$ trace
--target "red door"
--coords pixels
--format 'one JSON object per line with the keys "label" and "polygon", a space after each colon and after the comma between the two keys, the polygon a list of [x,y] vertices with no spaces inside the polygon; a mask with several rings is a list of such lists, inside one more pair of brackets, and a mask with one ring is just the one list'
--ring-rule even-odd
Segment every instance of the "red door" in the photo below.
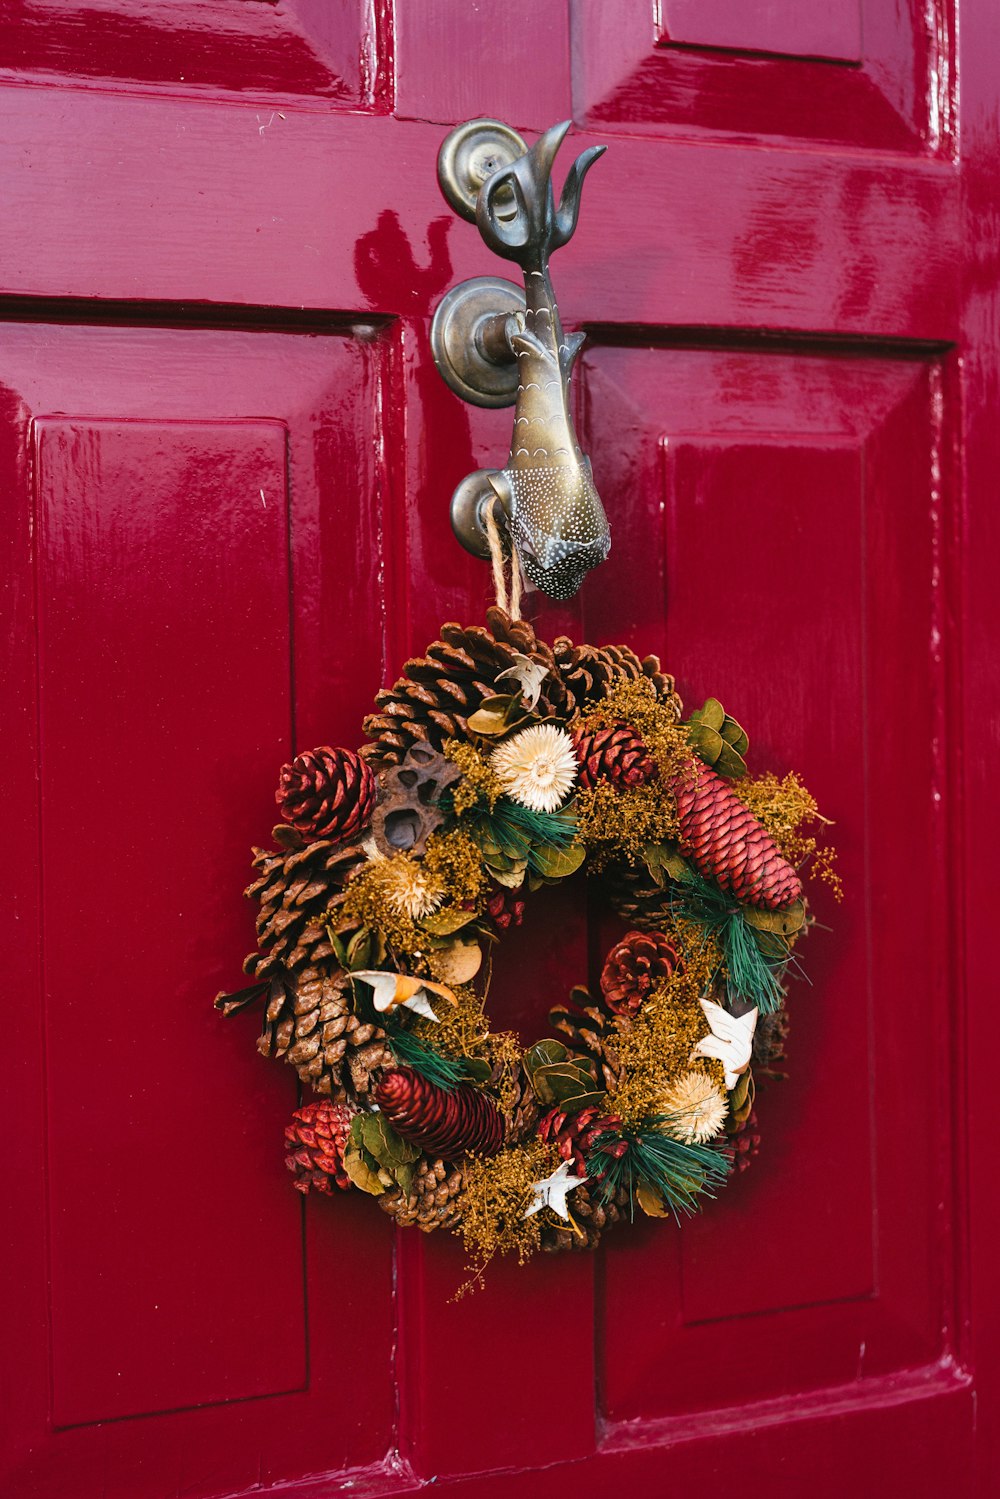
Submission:
{"label": "red door", "polygon": [[[997,708],[998,241],[1000,19],[991,0],[964,0],[959,54],[951,0],[508,0],[494,8],[450,0],[4,0],[0,5],[0,498],[9,545],[4,591],[7,911],[4,1493],[12,1499],[205,1499],[300,1481],[297,1495],[409,1493],[435,1478],[465,1495],[682,1494],[706,1482],[753,1498],[995,1494],[1000,1361],[993,1053]],[[456,1244],[393,1232],[362,1200],[300,1202],[288,1188],[279,1146],[294,1080],[256,1058],[253,1018],[221,1022],[209,999],[236,978],[253,926],[241,899],[250,842],[267,832],[275,771],[293,746],[353,742],[377,688],[449,618],[480,618],[489,577],[451,538],[447,501],[458,479],[503,457],[511,415],[465,407],[441,383],[428,352],[429,317],[457,280],[502,269],[439,197],[435,154],[450,125],[483,114],[533,133],[572,115],[577,145],[610,143],[587,185],[579,232],[555,264],[564,322],[591,335],[581,366],[579,428],[612,523],[615,550],[571,607],[533,601],[539,633],[628,641],[663,655],[688,698],[716,690],[755,731],[766,768],[800,767],[836,826],[848,897],[810,948],[811,989],[796,994],[792,1081],[763,1100],[764,1147],[755,1170],[692,1226],[626,1234],[596,1255],[492,1269],[483,1293],[451,1302],[464,1267]],[[587,945],[583,908],[562,907],[553,986],[578,978]]]}

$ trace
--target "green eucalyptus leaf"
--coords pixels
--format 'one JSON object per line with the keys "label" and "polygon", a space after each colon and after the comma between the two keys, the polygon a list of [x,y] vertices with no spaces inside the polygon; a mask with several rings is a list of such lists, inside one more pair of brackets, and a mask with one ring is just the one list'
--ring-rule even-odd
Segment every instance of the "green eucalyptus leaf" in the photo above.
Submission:
{"label": "green eucalyptus leaf", "polygon": [[676,845],[672,843],[648,844],[643,849],[643,858],[650,873],[656,882],[662,887],[668,879],[680,883],[691,882],[695,877],[693,871],[679,853]]}
{"label": "green eucalyptus leaf", "polygon": [[743,907],[743,919],[758,932],[775,934],[784,938],[790,937],[802,929],[805,923],[805,904],[801,899],[784,910],[770,911],[748,906]]}
{"label": "green eucalyptus leaf", "polygon": [[466,1072],[471,1080],[478,1083],[485,1083],[491,1078],[492,1069],[489,1063],[482,1058],[462,1058],[462,1063]]}
{"label": "green eucalyptus leaf", "polygon": [[697,717],[698,721],[707,727],[718,732],[722,730],[726,715],[721,702],[711,696],[692,718]]}
{"label": "green eucalyptus leaf", "polygon": [[563,879],[575,873],[583,863],[586,855],[585,847],[581,844],[574,844],[562,850],[547,846],[533,847],[529,856],[529,862],[534,872],[548,879]]}
{"label": "green eucalyptus leaf", "polygon": [[524,1068],[530,1077],[538,1067],[564,1061],[569,1055],[568,1048],[562,1043],[553,1039],[545,1039],[534,1044],[525,1054],[523,1061]]}
{"label": "green eucalyptus leaf", "polygon": [[721,745],[720,753],[714,762],[714,769],[720,775],[729,779],[741,779],[747,772],[747,766],[744,759],[731,745],[723,741]]}
{"label": "green eucalyptus leaf", "polygon": [[477,918],[474,910],[464,910],[453,907],[432,914],[423,918],[420,924],[423,929],[437,936],[450,936]]}
{"label": "green eucalyptus leaf", "polygon": [[383,1167],[391,1171],[398,1165],[417,1160],[421,1152],[419,1147],[403,1139],[393,1128],[382,1113],[364,1114],[361,1130],[363,1148]]}

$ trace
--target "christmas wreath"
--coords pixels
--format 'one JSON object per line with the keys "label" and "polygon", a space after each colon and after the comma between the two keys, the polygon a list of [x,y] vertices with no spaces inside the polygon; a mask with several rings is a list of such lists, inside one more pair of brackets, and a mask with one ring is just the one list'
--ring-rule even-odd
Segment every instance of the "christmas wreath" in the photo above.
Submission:
{"label": "christmas wreath", "polygon": [[[244,964],[252,983],[215,1001],[225,1015],[262,1001],[261,1053],[288,1062],[316,1097],[297,1111],[286,1131],[287,1163],[299,1191],[361,1190],[402,1226],[456,1230],[478,1262],[500,1253],[593,1248],[606,1228],[640,1214],[675,1218],[699,1208],[758,1148],[754,1079],[780,1077],[787,1029],[785,994],[796,945],[810,925],[800,873],[805,863],[836,887],[831,852],[802,830],[819,813],[798,777],[747,774],[747,734],[713,697],[685,719],[672,677],[625,646],[546,645],[528,623],[493,608],[486,628],[451,625],[379,695],[360,751],[325,747],[299,755],[281,770],[273,849],[254,849],[258,949]],[[624,930],[607,955],[594,994],[581,987],[550,1013],[551,1035],[524,1047],[513,1033],[492,1030],[485,1010],[492,947],[520,924],[527,899],[581,871],[596,882]]]}

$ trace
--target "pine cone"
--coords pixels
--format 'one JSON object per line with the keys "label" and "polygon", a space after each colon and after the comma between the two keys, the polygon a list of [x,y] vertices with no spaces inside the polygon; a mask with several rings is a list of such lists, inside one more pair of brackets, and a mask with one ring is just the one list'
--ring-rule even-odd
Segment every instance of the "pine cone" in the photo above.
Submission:
{"label": "pine cone", "polygon": [[378,1198],[379,1206],[402,1227],[417,1226],[424,1232],[430,1232],[438,1228],[455,1226],[461,1217],[459,1199],[465,1182],[461,1169],[450,1166],[440,1158],[431,1160],[424,1157],[419,1166],[409,1194],[399,1190],[384,1194]]}
{"label": "pine cone", "polygon": [[502,933],[510,929],[521,925],[525,909],[525,900],[515,891],[495,883],[486,905],[486,913],[497,932]]}
{"label": "pine cone", "polygon": [[744,1128],[734,1135],[728,1136],[718,1148],[731,1163],[734,1174],[740,1174],[748,1168],[758,1153],[761,1144],[756,1113],[751,1112]]}
{"label": "pine cone", "polygon": [[616,1086],[618,1078],[617,1030],[614,1019],[601,1001],[593,1001],[586,988],[576,987],[572,990],[568,1005],[554,1007],[550,1012],[550,1025],[565,1039],[571,1050],[588,1054],[594,1057],[600,1066],[605,1087],[610,1090]]}
{"label": "pine cone", "polygon": [[541,1248],[547,1252],[573,1251],[580,1252],[596,1248],[604,1232],[631,1215],[629,1193],[621,1188],[608,1202],[601,1202],[599,1193],[586,1186],[575,1189],[570,1200],[570,1210],[579,1229],[577,1233],[570,1223],[556,1227],[546,1225],[542,1231]]}
{"label": "pine cone", "polygon": [[594,786],[603,779],[621,789],[645,784],[658,775],[658,766],[638,733],[628,725],[617,725],[612,728],[602,729],[589,733],[579,731],[573,734],[574,748],[579,761],[578,784],[583,789]]}
{"label": "pine cone", "polygon": [[541,1112],[537,1098],[528,1075],[521,1069],[518,1073],[513,1101],[504,1114],[505,1141],[508,1145],[521,1143],[535,1134]]}
{"label": "pine cone", "polygon": [[333,1185],[348,1191],[353,1184],[343,1168],[343,1156],[352,1121],[356,1111],[344,1105],[335,1105],[326,1100],[318,1100],[298,1110],[285,1130],[286,1166],[295,1175],[294,1187],[306,1195],[311,1188],[332,1196]]}
{"label": "pine cone", "polygon": [[376,786],[374,773],[353,750],[324,746],[300,754],[290,763],[282,767],[275,797],[282,818],[309,839],[327,839],[340,844],[357,838],[369,822],[375,804]]}
{"label": "pine cone", "polygon": [[621,862],[602,881],[602,888],[611,907],[630,927],[648,931],[661,929],[671,918],[671,888],[659,885],[652,877],[645,863],[629,864]]}
{"label": "pine cone", "polygon": [[378,766],[398,765],[413,743],[427,741],[440,750],[449,737],[465,738],[468,718],[486,698],[504,690],[495,683],[499,673],[515,665],[518,653],[547,666],[537,710],[541,716],[567,717],[573,702],[556,667],[552,649],[538,638],[528,621],[515,621],[495,606],[487,611],[488,628],[447,623],[441,627],[441,638],[430,645],[424,657],[409,660],[392,688],[378,692],[375,712],[364,720],[364,730],[372,742],[360,751],[365,759]]}
{"label": "pine cone", "polygon": [[661,932],[643,932],[636,930],[628,933],[608,954],[601,976],[601,986],[606,1004],[615,1013],[634,1017],[651,993],[677,969],[679,961],[675,948]]}
{"label": "pine cone", "polygon": [[753,1038],[753,1063],[755,1075],[777,1081],[787,1079],[787,1074],[784,1070],[787,1060],[786,1052],[790,1021],[787,1007],[783,1005],[777,1010],[767,1014],[759,1014]]}
{"label": "pine cone", "polygon": [[503,1120],[495,1103],[486,1093],[470,1084],[460,1084],[449,1091],[440,1088],[412,1069],[404,1067],[390,1070],[383,1075],[375,1091],[375,1102],[399,1134],[432,1155],[453,1161],[467,1154],[493,1155],[501,1148],[504,1132]]}
{"label": "pine cone", "polygon": [[593,1104],[574,1115],[568,1115],[557,1107],[550,1110],[544,1115],[538,1126],[538,1137],[547,1143],[556,1145],[562,1159],[572,1161],[574,1166],[574,1174],[587,1177],[586,1155],[597,1136],[607,1129],[620,1126],[622,1121],[618,1115],[603,1115],[599,1106]]}
{"label": "pine cone", "polygon": [[279,825],[274,831],[275,839],[284,845],[277,851],[254,849],[253,866],[260,874],[244,893],[261,904],[256,923],[258,942],[263,952],[251,954],[244,963],[244,972],[262,981],[283,973],[293,974],[302,967],[336,963],[335,954],[322,924],[330,916],[335,923],[337,909],[343,902],[345,888],[352,874],[364,861],[364,856],[357,846],[339,846],[328,839],[305,843],[299,833]]}
{"label": "pine cone", "polygon": [[659,701],[672,709],[676,721],[680,721],[682,710],[681,701],[675,690],[674,677],[660,670],[659,658],[653,654],[641,659],[629,647],[622,645],[596,647],[585,644],[577,646],[566,637],[558,637],[553,645],[555,660],[577,710],[605,697],[618,678],[637,680],[643,676],[652,682]]}
{"label": "pine cone", "polygon": [[782,856],[768,833],[735,794],[729,784],[701,762],[695,761],[677,778],[673,787],[677,801],[681,834],[681,851],[692,859],[701,876],[733,894],[740,903],[772,910],[784,909],[803,897],[802,884],[796,871]]}

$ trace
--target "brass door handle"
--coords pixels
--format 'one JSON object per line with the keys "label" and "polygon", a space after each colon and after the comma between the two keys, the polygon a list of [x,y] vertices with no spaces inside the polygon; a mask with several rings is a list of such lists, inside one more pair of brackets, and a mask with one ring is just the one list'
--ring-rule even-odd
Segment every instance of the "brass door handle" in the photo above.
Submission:
{"label": "brass door handle", "polygon": [[477,471],[459,485],[452,499],[452,523],[459,541],[477,556],[490,556],[484,513],[490,505],[502,521],[528,579],[552,599],[567,599],[576,593],[586,573],[605,559],[611,546],[608,523],[589,464],[577,441],[568,401],[572,368],[586,335],[564,334],[549,272],[549,254],[567,243],[577,227],[582,180],[606,147],[588,147],[570,167],[557,209],[551,182],[552,164],[571,122],[554,125],[528,151],[518,134],[498,122],[485,120],[461,125],[446,138],[439,155],[437,174],[447,200],[463,218],[474,219],[488,248],[521,266],[525,291],[498,277],[478,277],[453,287],[436,309],[431,334],[435,361],[444,379],[462,399],[484,406],[516,405],[510,454],[503,469]]}

